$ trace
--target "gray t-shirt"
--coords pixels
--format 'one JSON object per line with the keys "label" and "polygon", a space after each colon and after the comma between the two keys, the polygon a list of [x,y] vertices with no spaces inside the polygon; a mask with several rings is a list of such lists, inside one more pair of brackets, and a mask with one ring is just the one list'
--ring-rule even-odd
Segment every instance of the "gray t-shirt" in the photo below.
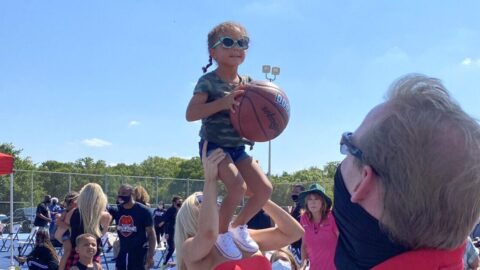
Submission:
{"label": "gray t-shirt", "polygon": [[[230,120],[230,114],[229,110],[224,110],[211,115],[212,116],[202,119],[202,125],[199,134],[202,139],[219,145],[223,147],[237,147],[242,146],[245,144],[251,144],[251,142],[239,135],[234,128]],[[207,103],[214,101],[227,95],[233,91],[238,86],[250,82],[251,78],[248,76],[239,76],[240,80],[240,84],[232,84],[224,81],[213,71],[200,77],[194,90],[194,94],[200,93],[204,93],[208,94]]]}

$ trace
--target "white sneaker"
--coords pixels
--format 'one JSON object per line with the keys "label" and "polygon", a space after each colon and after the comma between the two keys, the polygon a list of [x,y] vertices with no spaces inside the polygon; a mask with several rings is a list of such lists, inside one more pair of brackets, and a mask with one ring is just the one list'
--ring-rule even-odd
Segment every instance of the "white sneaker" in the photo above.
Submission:
{"label": "white sneaker", "polygon": [[230,232],[226,232],[226,233],[218,235],[215,245],[221,254],[226,258],[230,260],[238,260],[242,258],[242,254],[238,247],[235,244],[233,240],[232,236]]}
{"label": "white sneaker", "polygon": [[244,251],[253,253],[258,251],[259,250],[259,246],[258,245],[250,236],[247,225],[240,225],[235,228],[233,228],[230,223],[228,231],[232,233],[233,239],[238,246]]}

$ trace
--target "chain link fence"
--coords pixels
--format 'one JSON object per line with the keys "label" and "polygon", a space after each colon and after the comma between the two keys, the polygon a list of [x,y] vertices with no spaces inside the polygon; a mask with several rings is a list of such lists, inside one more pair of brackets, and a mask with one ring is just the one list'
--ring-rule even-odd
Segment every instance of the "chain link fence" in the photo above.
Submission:
{"label": "chain link fence", "polygon": [[[14,177],[14,190],[13,194],[14,208],[14,222],[20,222],[26,227],[33,221],[35,214],[36,207],[43,199],[46,194],[57,197],[61,203],[65,195],[70,191],[79,191],[86,183],[98,183],[103,189],[108,198],[108,203],[115,203],[118,189],[122,184],[126,183],[133,186],[140,185],[146,189],[150,196],[150,203],[153,207],[161,201],[169,204],[173,195],[178,195],[184,198],[192,193],[203,189],[203,179],[188,179],[134,176],[86,174],[38,171],[16,170]],[[271,199],[280,205],[284,206],[291,205],[290,193],[292,185],[297,184],[303,184],[307,189],[310,183],[275,183],[273,193]],[[1,220],[9,216],[10,206],[10,202],[9,177],[0,177],[0,221],[6,223],[10,220]],[[323,184],[327,190],[327,194],[331,195],[331,187],[328,182]],[[226,193],[224,186],[220,184],[219,195],[225,195]]]}

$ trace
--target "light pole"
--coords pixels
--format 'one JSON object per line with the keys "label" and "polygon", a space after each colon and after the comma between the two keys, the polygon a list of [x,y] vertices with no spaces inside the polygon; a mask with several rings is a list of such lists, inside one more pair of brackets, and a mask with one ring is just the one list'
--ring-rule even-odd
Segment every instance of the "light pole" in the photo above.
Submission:
{"label": "light pole", "polygon": [[[278,67],[272,67],[269,65],[263,65],[262,67],[262,71],[265,75],[265,78],[271,82],[273,82],[280,73],[280,68]],[[268,150],[268,169],[267,176],[270,176],[271,172],[271,142],[269,139]],[[273,76],[273,78],[267,75],[271,73]]]}

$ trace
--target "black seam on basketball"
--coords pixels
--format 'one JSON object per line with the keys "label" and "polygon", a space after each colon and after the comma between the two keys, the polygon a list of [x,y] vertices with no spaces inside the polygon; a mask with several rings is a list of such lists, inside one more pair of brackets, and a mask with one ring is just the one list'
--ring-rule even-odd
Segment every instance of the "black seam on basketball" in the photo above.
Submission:
{"label": "black seam on basketball", "polygon": [[253,95],[254,94],[261,98],[271,105],[272,105],[273,109],[274,107],[275,109],[281,117],[285,126],[288,124],[288,120],[283,114],[277,107],[278,104],[276,102],[272,102],[269,98],[268,96],[263,95],[256,91],[253,91],[251,94]]}
{"label": "black seam on basketball", "polygon": [[243,99],[243,101],[248,100],[249,104],[250,104],[255,116],[256,120],[256,121],[258,124],[258,125],[262,131],[264,138],[267,139],[268,137],[268,136],[262,124],[260,123],[262,123],[258,116],[258,113],[255,107],[254,105],[253,107],[253,102],[252,102],[250,97],[246,96],[244,96]]}
{"label": "black seam on basketball", "polygon": [[[264,95],[257,91],[252,91],[251,94],[255,94],[261,97],[265,100],[271,104],[276,108],[277,103],[271,101],[268,96]],[[282,118],[282,119],[286,126],[287,122],[288,124],[288,119],[279,111],[281,110],[276,109],[279,113]],[[289,112],[286,113],[289,115]],[[287,99],[288,101],[288,98]]]}

